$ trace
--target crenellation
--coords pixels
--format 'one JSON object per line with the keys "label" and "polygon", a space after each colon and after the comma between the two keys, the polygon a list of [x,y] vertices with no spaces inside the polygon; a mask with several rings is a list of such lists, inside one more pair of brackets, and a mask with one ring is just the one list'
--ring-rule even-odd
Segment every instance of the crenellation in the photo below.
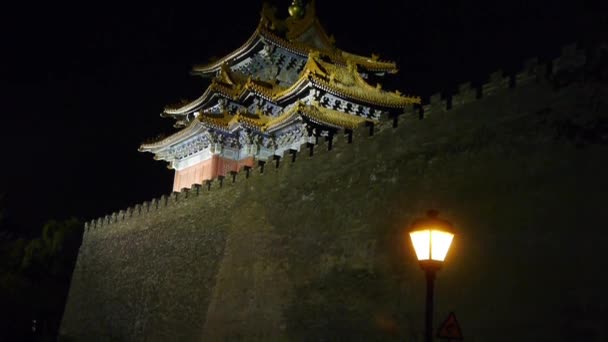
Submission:
{"label": "crenellation", "polygon": [[194,196],[199,196],[202,189],[202,184],[200,184],[194,183],[196,184],[192,184],[192,189],[191,191],[196,195]]}
{"label": "crenellation", "polygon": [[515,75],[515,86],[517,87],[529,84],[530,83],[539,81],[538,66],[539,65],[538,58],[534,58],[525,60],[523,70]]}
{"label": "crenellation", "polygon": [[504,76],[503,70],[499,70],[490,74],[488,83],[482,85],[481,90],[481,96],[484,98],[494,95],[498,92],[505,89],[509,89],[509,78]]}
{"label": "crenellation", "polygon": [[182,199],[182,192],[173,191],[170,195],[170,204],[174,204],[178,202]]}
{"label": "crenellation", "polygon": [[424,118],[430,115],[434,115],[447,112],[447,100],[442,98],[441,93],[436,93],[431,95],[429,99],[429,103],[422,106],[424,114]]}
{"label": "crenellation", "polygon": [[213,180],[207,180],[203,183],[205,184],[206,191],[211,191],[212,181]]}
{"label": "crenellation", "polygon": [[[272,169],[276,170],[291,167],[290,165],[306,155],[304,159],[332,152],[330,148],[343,141],[345,145],[352,144],[354,140],[356,144],[367,144],[369,138],[389,128],[398,129],[400,117],[409,114],[416,116],[418,111],[422,112],[424,116],[435,113],[444,113],[448,111],[448,104],[451,100],[450,110],[476,101],[482,94],[484,98],[497,94],[500,90],[509,88],[510,77],[504,77],[503,72],[499,70],[489,76],[490,81],[479,89],[474,88],[470,82],[460,84],[457,93],[450,98],[443,98],[441,93],[435,93],[429,99],[429,103],[424,105],[413,105],[406,107],[401,115],[387,116],[377,122],[366,122],[353,129],[344,129],[326,136],[314,135],[316,144],[310,143],[301,144],[300,150],[292,149],[283,150],[283,155],[272,155],[265,160],[257,160],[256,174],[264,174],[268,167],[267,163],[272,162]],[[188,198],[192,194],[199,195],[202,190],[210,191],[214,180],[218,184],[217,188],[223,188],[225,182],[235,183],[241,172],[244,180],[253,175],[250,165],[241,166],[240,172],[230,171],[226,180],[224,176],[219,176],[214,179],[206,180],[201,184],[192,184],[191,188],[182,188],[180,192],[172,192],[169,196],[163,195],[159,198],[143,203],[91,221],[85,224],[85,229],[90,230],[121,221],[134,216],[139,216],[146,212],[168,206],[169,202],[174,203]],[[517,87],[523,86],[533,82],[539,82],[544,79],[548,72],[547,64],[540,64],[537,57],[525,61],[522,71],[514,75],[513,81]],[[558,69],[553,69],[552,74],[561,67],[570,65],[579,66],[581,51],[571,46],[563,48],[563,59],[556,59]],[[566,57],[570,58],[570,64],[566,63]]]}
{"label": "crenellation", "polygon": [[459,85],[458,88],[458,93],[451,97],[451,105],[450,110],[470,103],[476,101],[477,97],[477,90],[471,86],[471,82],[467,82]]}
{"label": "crenellation", "polygon": [[187,199],[189,196],[189,192],[191,191],[191,187],[184,187],[180,190],[181,196],[185,199]]}
{"label": "crenellation", "polygon": [[158,210],[158,200],[157,198],[153,198],[150,202],[150,211],[154,211]]}
{"label": "crenellation", "polygon": [[163,194],[159,199],[159,208],[167,207],[168,198],[167,195]]}
{"label": "crenellation", "polygon": [[581,49],[577,49],[576,44],[571,44],[566,46],[562,47],[561,56],[558,57],[552,60],[552,75],[554,76],[560,73],[580,71],[586,62],[586,56],[585,51]]}
{"label": "crenellation", "polygon": [[323,137],[322,137],[317,145],[313,145],[310,147],[314,149],[314,154],[310,155],[308,159],[314,158],[324,154],[333,153],[333,152],[328,150],[327,147],[327,143]]}
{"label": "crenellation", "polygon": [[[484,99],[493,94],[496,101],[480,101],[462,109],[479,98],[470,83],[463,83],[453,97],[451,109],[458,108],[458,117],[421,121],[403,114],[394,130],[392,119],[335,132],[332,150],[322,147],[330,142],[320,135],[318,145],[306,144],[268,159],[263,179],[246,180],[251,167],[245,166],[242,173],[229,172],[226,179],[218,178],[214,196],[170,208],[160,215],[146,215],[122,224],[120,218],[136,209],[130,208],[112,214],[113,220],[101,218],[85,223],[85,234],[63,324],[69,332],[95,335],[110,330],[119,334],[139,324],[140,316],[150,321],[167,319],[166,326],[149,325],[135,337],[166,336],[184,329],[183,321],[194,327],[183,340],[231,340],[229,334],[217,329],[236,309],[245,306],[242,322],[268,323],[270,332],[276,325],[260,314],[256,306],[286,321],[287,330],[301,323],[291,321],[294,312],[312,321],[317,318],[320,305],[327,312],[335,312],[336,298],[345,281],[363,290],[355,293],[370,303],[360,307],[365,315],[378,300],[368,289],[387,291],[386,284],[395,284],[399,295],[404,293],[393,272],[383,273],[392,254],[374,246],[377,241],[396,241],[399,237],[385,216],[400,213],[407,216],[434,201],[456,222],[460,221],[468,240],[463,242],[480,247],[467,250],[472,259],[502,254],[529,237],[525,227],[504,225],[516,213],[523,213],[513,220],[542,228],[547,215],[540,215],[534,205],[540,201],[548,206],[544,211],[558,213],[562,202],[551,199],[572,195],[570,184],[578,185],[583,179],[575,176],[583,164],[586,175],[603,175],[605,168],[600,146],[588,146],[592,153],[583,153],[563,140],[529,149],[529,143],[537,143],[554,134],[552,128],[537,121],[530,125],[521,122],[538,119],[534,114],[539,106],[550,106],[556,94],[546,82],[535,84],[544,71],[536,59],[526,63],[522,72],[514,76],[518,90],[485,92]],[[152,298],[141,295],[142,290],[166,295],[172,307],[142,313],[129,311],[113,303],[138,298],[144,306],[151,303]],[[489,279],[504,277],[504,270],[495,270],[462,260],[459,271],[452,274],[455,284],[468,284],[467,275],[488,272]],[[199,194],[204,185],[209,192],[213,179],[147,203],[153,208]],[[503,307],[511,298],[501,298],[501,290],[473,283],[470,293],[501,301]],[[584,89],[573,87],[574,93],[559,92],[573,97],[551,114],[559,115],[579,114],[575,99]],[[534,264],[508,269],[513,278],[521,279],[540,271]],[[524,285],[516,296],[530,296],[532,302],[547,291],[562,292],[545,286],[535,293]],[[557,228],[568,238],[569,226],[557,220],[546,235],[555,240]],[[384,306],[397,313],[417,309],[392,303],[388,295]],[[603,198],[592,180],[580,188],[590,189],[592,198]],[[569,257],[555,248],[556,265],[566,265]],[[493,241],[485,241],[487,226],[498,227],[509,227],[491,234]],[[480,323],[468,329],[482,335],[488,329]],[[361,265],[369,265],[374,283],[368,282],[370,274],[359,272]],[[238,323],[233,330],[248,333],[246,324]],[[532,165],[535,172],[531,173],[513,165]],[[511,144],[514,131],[525,144]],[[510,320],[513,313],[499,310],[496,314]],[[558,267],[543,275],[550,277],[564,271]],[[564,158],[579,159],[585,163],[563,163]],[[466,309],[468,295],[455,306]],[[508,159],[502,153],[506,145],[512,149]],[[478,319],[485,318],[472,310],[466,314]],[[548,176],[547,181],[539,185],[537,176]],[[157,274],[162,274],[171,281],[157,281]],[[86,232],[111,223],[109,229]],[[554,293],[545,297],[546,303],[553,303]],[[541,232],[537,243],[548,243]],[[587,205],[592,202],[574,201],[575,205]],[[108,293],[119,300],[107,301]],[[496,197],[501,188],[509,190]],[[302,332],[288,331],[296,337]],[[329,321],[324,315],[319,324]],[[453,141],[461,145],[451,149]],[[236,185],[236,178],[246,185]],[[347,195],[354,200],[342,201]]]}

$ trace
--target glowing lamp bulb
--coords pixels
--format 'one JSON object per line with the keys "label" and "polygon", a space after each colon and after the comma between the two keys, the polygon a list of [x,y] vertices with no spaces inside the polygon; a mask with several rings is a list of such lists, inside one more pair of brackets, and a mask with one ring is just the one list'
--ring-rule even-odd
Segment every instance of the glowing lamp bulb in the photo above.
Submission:
{"label": "glowing lamp bulb", "polygon": [[445,259],[454,238],[453,227],[448,221],[437,219],[437,211],[429,211],[426,218],[415,221],[409,229],[409,233],[410,239],[415,251],[417,258],[425,268],[430,263],[439,268]]}
{"label": "glowing lamp bulb", "polygon": [[410,237],[419,261],[427,260],[444,261],[454,236],[454,234],[436,229],[432,228],[410,232]]}

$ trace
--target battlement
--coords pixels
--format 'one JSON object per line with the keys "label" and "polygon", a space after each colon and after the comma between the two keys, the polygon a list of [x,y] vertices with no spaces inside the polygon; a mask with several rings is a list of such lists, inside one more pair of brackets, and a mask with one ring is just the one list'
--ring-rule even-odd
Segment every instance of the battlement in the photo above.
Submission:
{"label": "battlement", "polygon": [[[291,149],[215,179],[144,202],[88,222],[77,260],[61,328],[62,336],[76,340],[241,340],[278,341],[305,340],[419,340],[424,315],[419,315],[425,292],[413,250],[404,245],[404,228],[431,207],[459,230],[436,288],[443,300],[436,302],[437,315],[456,310],[470,338],[487,342],[498,335],[504,340],[558,340],[564,336],[596,336],[585,340],[607,340],[602,325],[602,304],[608,279],[596,270],[605,268],[605,260],[597,257],[597,245],[608,241],[608,234],[599,228],[607,219],[603,209],[608,169],[606,127],[608,116],[608,63],[598,64],[593,54],[587,54],[583,64],[567,67],[531,60],[515,76],[496,72],[481,85],[464,84],[454,95],[437,95],[422,106],[325,137],[312,137],[296,151]],[[549,286],[524,279],[546,279]],[[574,324],[554,327],[561,320]],[[387,332],[387,322],[396,328]]]}
{"label": "battlement", "polygon": [[489,74],[488,82],[476,87],[469,82],[459,84],[456,94],[434,93],[421,105],[411,105],[400,115],[392,117],[383,117],[377,124],[366,123],[352,130],[344,130],[339,134],[329,137],[316,137],[316,143],[306,143],[300,146],[300,151],[291,149],[280,155],[275,155],[272,160],[259,161],[255,167],[241,167],[239,172],[231,172],[230,175],[206,181],[202,184],[193,184],[191,188],[184,188],[179,192],[173,192],[90,221],[85,223],[85,237],[91,232],[117,222],[121,222],[185,202],[204,199],[213,202],[213,193],[220,191],[231,191],[252,178],[261,177],[269,177],[288,170],[309,159],[318,157],[349,146],[364,143],[382,131],[397,128],[404,117],[415,118],[422,120],[437,116],[446,115],[465,106],[497,96],[515,89],[534,84],[546,84],[555,88],[571,82],[584,80],[588,58],[584,50],[577,49],[576,44],[563,46],[561,56],[542,63],[536,57],[524,61],[522,69],[507,76],[501,69]]}

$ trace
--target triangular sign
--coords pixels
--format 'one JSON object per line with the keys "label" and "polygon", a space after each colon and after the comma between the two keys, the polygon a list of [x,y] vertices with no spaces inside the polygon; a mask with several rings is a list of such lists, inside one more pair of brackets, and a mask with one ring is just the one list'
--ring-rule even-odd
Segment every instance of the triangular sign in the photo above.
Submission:
{"label": "triangular sign", "polygon": [[437,337],[439,338],[451,340],[456,340],[458,341],[463,340],[462,331],[456,318],[455,313],[451,312],[441,326],[438,331]]}

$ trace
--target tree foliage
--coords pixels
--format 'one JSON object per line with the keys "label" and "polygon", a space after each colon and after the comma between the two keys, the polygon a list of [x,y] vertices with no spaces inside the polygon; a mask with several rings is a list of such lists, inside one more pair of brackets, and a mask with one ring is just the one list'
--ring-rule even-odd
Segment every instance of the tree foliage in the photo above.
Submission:
{"label": "tree foliage", "polygon": [[[44,336],[56,337],[63,311],[73,269],[82,237],[82,225],[76,218],[62,221],[50,220],[43,226],[40,237],[29,240],[23,239],[17,239],[0,241],[0,304],[2,308],[0,312],[0,340],[39,340]],[[33,320],[36,320],[36,333],[32,333]]]}

